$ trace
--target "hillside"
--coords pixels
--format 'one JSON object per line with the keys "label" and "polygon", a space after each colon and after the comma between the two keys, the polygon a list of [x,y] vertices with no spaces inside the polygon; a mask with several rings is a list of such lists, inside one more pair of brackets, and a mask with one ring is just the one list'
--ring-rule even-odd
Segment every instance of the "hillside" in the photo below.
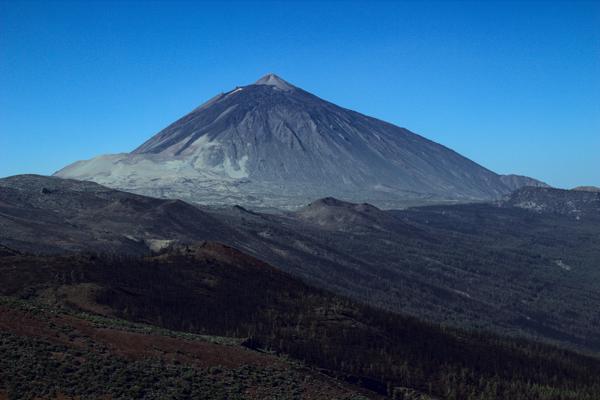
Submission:
{"label": "hillside", "polygon": [[567,216],[548,213],[541,214],[514,207],[499,207],[493,204],[475,204],[423,207],[399,211],[383,211],[362,205],[326,200],[314,202],[304,210],[282,216],[263,214],[221,211],[219,219],[259,240],[244,242],[240,248],[316,285],[391,311],[406,313],[435,322],[494,331],[543,340],[595,352],[600,351],[600,323],[596,309],[600,301],[600,271],[597,267],[600,251],[599,225],[592,219],[578,221]]}
{"label": "hillside", "polygon": [[202,398],[211,400],[224,399],[316,399],[337,398],[347,400],[375,399],[379,396],[350,384],[338,381],[302,365],[274,355],[251,350],[243,346],[241,339],[196,335],[72,310],[6,297],[0,298],[0,399],[129,399],[133,398],[164,399]]}
{"label": "hillside", "polygon": [[19,175],[0,179],[0,244],[26,251],[39,253],[89,250],[105,252],[145,254],[150,250],[157,250],[173,241],[182,240],[222,240],[235,237],[233,231],[205,212],[180,200],[166,200],[147,197],[110,189],[95,183],[34,175]]}
{"label": "hillside", "polygon": [[[20,362],[7,364],[8,371],[20,371],[19,375],[3,375],[4,386],[37,369],[54,365],[47,359],[67,360],[68,374],[57,377],[57,382],[77,381],[80,385],[68,387],[69,393],[96,395],[103,393],[101,383],[110,371],[124,371],[122,382],[128,391],[148,389],[169,391],[175,386],[180,394],[173,398],[183,398],[198,387],[219,388],[214,398],[225,398],[227,391],[240,390],[238,398],[254,398],[253,384],[271,382],[272,393],[280,393],[280,398],[325,398],[361,392],[369,398],[378,394],[410,399],[427,392],[440,399],[593,399],[599,389],[600,361],[547,346],[425,324],[416,320],[377,310],[311,287],[259,261],[223,245],[206,243],[174,249],[150,258],[128,258],[112,256],[10,256],[0,258],[0,276],[3,281],[2,294],[27,299],[28,304],[42,303],[46,307],[66,307],[76,313],[86,312],[85,322],[60,314],[35,311],[26,313],[4,312],[2,322],[11,331],[2,342]],[[155,337],[153,328],[114,322],[114,317],[190,333],[243,339],[243,346],[250,349],[267,349],[305,363],[311,370],[293,367],[269,354],[248,351],[235,346],[235,341],[216,338],[217,343],[233,343],[233,347],[218,349],[195,336],[157,332],[173,339]],[[151,383],[135,386],[126,384],[139,375],[140,368],[151,368],[152,354],[158,355],[159,365],[176,365],[160,371],[159,379],[166,384],[158,388]],[[117,367],[98,366],[96,356],[106,347],[119,356],[113,362]],[[297,387],[298,378],[315,375],[316,370],[324,381],[304,389]],[[219,372],[204,369],[212,364],[211,348],[224,355]],[[27,388],[46,391],[58,384],[43,380]],[[336,394],[306,395],[317,388]],[[84,386],[92,373],[97,377],[95,386]],[[341,386],[331,387],[327,376],[337,379]],[[178,382],[178,371],[185,372],[182,378],[195,383]],[[99,371],[91,370],[87,360],[93,360]],[[352,382],[364,389],[353,389],[344,382]],[[117,399],[121,385],[113,384]],[[34,358],[24,358],[26,354],[40,354]],[[129,358],[125,364],[119,364],[121,357]],[[132,347],[122,347],[130,341],[136,344]],[[42,321],[51,315],[50,323]],[[185,344],[186,351],[178,351]]]}
{"label": "hillside", "polygon": [[492,204],[472,204],[415,208],[401,211],[385,211],[368,204],[353,204],[330,198],[315,201],[296,212],[276,215],[249,211],[241,207],[202,209],[180,201],[154,199],[104,188],[96,184],[38,176],[22,176],[0,180],[0,228],[0,254],[14,254],[13,250],[40,253],[88,252],[130,255],[146,255],[170,244],[189,243],[200,240],[218,240],[254,256],[311,284],[386,310],[403,313],[437,323],[527,337],[594,353],[600,352],[600,321],[596,310],[600,300],[600,272],[597,267],[600,251],[599,225],[594,218],[575,219],[571,216]]}

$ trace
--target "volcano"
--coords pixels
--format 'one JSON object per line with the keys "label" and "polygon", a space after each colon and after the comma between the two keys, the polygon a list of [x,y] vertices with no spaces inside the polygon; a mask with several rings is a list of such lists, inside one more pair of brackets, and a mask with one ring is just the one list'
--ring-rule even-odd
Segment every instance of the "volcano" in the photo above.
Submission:
{"label": "volcano", "polygon": [[252,84],[239,87],[216,96],[165,128],[130,153],[104,155],[88,160],[75,162],[55,173],[59,177],[93,181],[114,188],[157,197],[178,198],[202,204],[239,204],[257,207],[296,208],[315,199],[329,196],[356,202],[368,202],[381,207],[394,208],[413,202],[448,201],[472,201],[496,199],[525,184],[538,181],[523,177],[506,179],[450,149],[403,128],[333,104],[293,85],[273,74],[268,74]]}

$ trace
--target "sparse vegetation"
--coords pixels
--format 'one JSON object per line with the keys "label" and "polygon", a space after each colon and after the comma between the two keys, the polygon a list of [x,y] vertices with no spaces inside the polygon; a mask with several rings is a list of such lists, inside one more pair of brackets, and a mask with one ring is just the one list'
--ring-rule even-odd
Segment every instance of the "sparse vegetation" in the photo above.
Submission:
{"label": "sparse vegetation", "polygon": [[[600,361],[551,346],[487,334],[440,327],[372,308],[309,286],[256,260],[226,247],[208,244],[203,247],[186,249],[146,259],[133,257],[111,256],[4,257],[0,263],[0,275],[14,295],[68,306],[81,312],[95,304],[110,309],[114,317],[102,318],[84,315],[84,320],[96,326],[123,329],[134,334],[151,334],[155,328],[121,322],[117,319],[149,323],[170,330],[223,337],[246,338],[242,345],[250,349],[266,350],[299,361],[341,381],[358,385],[376,394],[393,398],[414,398],[423,395],[449,400],[476,399],[480,400],[497,399],[592,400],[600,393]],[[102,290],[94,291],[86,301],[48,293],[73,293],[56,289],[65,286],[75,286],[90,282]],[[131,366],[133,372],[124,372],[123,382],[128,382],[127,374],[150,367],[147,360]],[[78,333],[65,329],[63,333],[69,342],[79,343]],[[186,334],[166,333],[167,336],[184,339]],[[180,360],[179,372],[185,372],[185,360]],[[273,381],[273,387],[289,387]]]}
{"label": "sparse vegetation", "polygon": [[[218,350],[224,345],[214,338],[169,330],[112,318],[83,316],[79,313],[11,298],[0,298],[0,311],[19,317],[19,323],[10,327],[10,320],[0,317],[0,395],[5,392],[9,399],[27,399],[56,398],[117,399],[143,398],[148,399],[292,399],[315,398],[338,398],[348,400],[366,399],[348,385],[341,385],[330,378],[323,377],[300,364],[267,354],[249,352],[230,341],[226,342],[229,351]],[[129,348],[128,333],[132,333],[139,345]],[[209,344],[199,349],[190,345],[195,341]]]}

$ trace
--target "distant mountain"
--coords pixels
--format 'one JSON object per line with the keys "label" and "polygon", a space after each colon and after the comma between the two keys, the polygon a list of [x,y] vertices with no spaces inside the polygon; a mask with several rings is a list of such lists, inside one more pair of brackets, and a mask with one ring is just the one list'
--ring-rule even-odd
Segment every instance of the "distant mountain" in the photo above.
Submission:
{"label": "distant mountain", "polygon": [[254,83],[218,95],[167,127],[130,153],[101,156],[69,165],[55,174],[60,177],[94,181],[112,187],[157,197],[178,198],[204,204],[239,204],[257,207],[297,208],[315,199],[330,196],[356,202],[367,202],[388,208],[401,207],[415,199],[426,201],[452,200],[465,201],[498,198],[516,188],[536,181],[522,177],[502,177],[449,149],[400,127],[338,106],[296,87],[271,73]]}
{"label": "distant mountain", "polygon": [[552,213],[573,216],[577,218],[586,217],[600,217],[600,191],[587,189],[567,190],[537,187],[523,187],[510,195],[502,204],[509,206],[523,208],[542,213]]}

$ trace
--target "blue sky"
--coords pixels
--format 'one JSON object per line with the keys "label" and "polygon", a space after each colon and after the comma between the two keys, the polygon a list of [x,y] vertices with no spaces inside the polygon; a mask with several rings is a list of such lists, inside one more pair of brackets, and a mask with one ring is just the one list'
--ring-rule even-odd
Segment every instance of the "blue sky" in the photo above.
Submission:
{"label": "blue sky", "polygon": [[515,173],[533,176],[561,188],[584,184],[600,185],[600,2],[310,2],[52,2],[1,2],[0,7],[0,176],[27,173],[49,174],[69,163],[101,154],[129,151],[174,120],[216,94],[252,82],[268,72],[274,72],[290,82],[339,105],[395,123],[445,145],[499,173]]}

